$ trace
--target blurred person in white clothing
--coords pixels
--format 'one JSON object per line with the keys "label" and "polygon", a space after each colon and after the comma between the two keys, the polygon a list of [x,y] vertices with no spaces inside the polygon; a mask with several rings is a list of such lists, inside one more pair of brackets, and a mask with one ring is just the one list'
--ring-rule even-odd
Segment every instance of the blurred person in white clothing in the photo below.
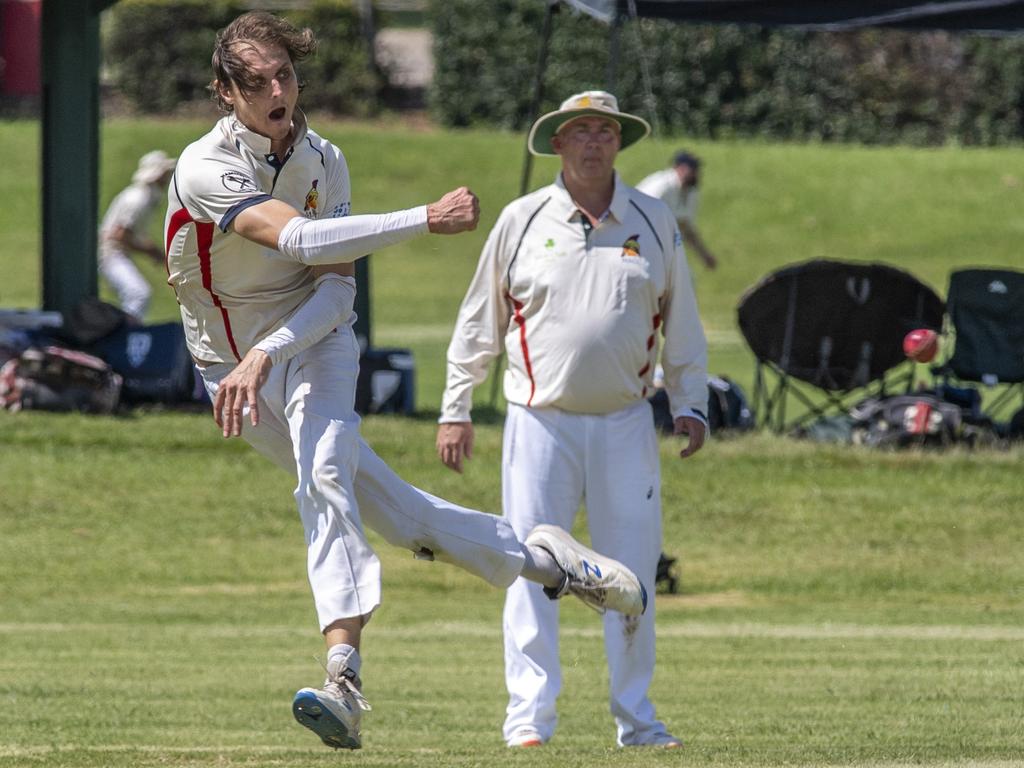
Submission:
{"label": "blurred person in white clothing", "polygon": [[700,198],[699,188],[701,171],[701,162],[699,158],[687,151],[679,151],[673,158],[672,167],[651,174],[636,185],[637,189],[666,203],[675,217],[686,246],[694,250],[707,268],[711,270],[717,269],[718,261],[716,257],[703,241],[696,222]]}
{"label": "blurred person in white clothing", "polygon": [[116,294],[121,307],[134,323],[142,324],[152,295],[152,288],[132,259],[134,253],[141,253],[160,265],[164,263],[164,248],[151,240],[147,232],[153,213],[166,201],[166,190],[177,161],[160,150],[154,150],[142,156],[130,184],[113,199],[101,223],[99,234],[98,262],[99,272]]}

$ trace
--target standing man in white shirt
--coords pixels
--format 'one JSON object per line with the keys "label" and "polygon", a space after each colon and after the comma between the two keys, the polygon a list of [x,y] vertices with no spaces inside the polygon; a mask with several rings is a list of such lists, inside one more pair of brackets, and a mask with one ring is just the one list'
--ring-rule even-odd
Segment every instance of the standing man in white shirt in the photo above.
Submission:
{"label": "standing man in white shirt", "polygon": [[347,162],[339,149],[310,129],[296,103],[300,89],[295,64],[316,48],[313,34],[266,12],[245,13],[218,33],[214,49],[212,90],[226,117],[183,151],[169,189],[166,231],[168,281],[177,294],[189,348],[213,401],[215,420],[226,438],[239,436],[297,480],[294,495],[305,530],[308,574],[320,627],[327,646],[327,678],[322,688],[302,688],[293,699],[293,716],[333,748],[359,748],[362,710],[370,709],[361,691],[361,633],[381,599],[380,563],[365,537],[364,524],[421,559],[451,562],[501,588],[520,576],[535,580],[559,596],[571,593],[597,609],[610,608],[638,617],[645,608],[646,592],[629,569],[588,549],[554,526],[538,527],[520,539],[504,519],[454,505],[405,483],[361,440],[354,406],[359,350],[352,328],[355,287],[352,262],[372,251],[423,233],[455,234],[475,228],[480,213],[476,196],[462,186],[432,204],[386,214],[350,216],[351,196]]}
{"label": "standing man in white shirt", "polygon": [[120,306],[134,323],[141,324],[147,311],[152,292],[151,286],[132,260],[132,253],[144,254],[158,264],[163,264],[164,249],[152,241],[147,232],[153,213],[165,199],[167,187],[175,166],[175,160],[160,150],[154,150],[141,157],[130,184],[113,199],[101,223],[99,236],[98,263],[100,273],[117,295]]}
{"label": "standing man in white shirt", "polygon": [[[614,95],[592,90],[573,96],[534,124],[527,143],[534,155],[559,155],[563,168],[554,183],[512,202],[502,212],[487,241],[458,316],[448,354],[447,380],[436,445],[443,464],[459,472],[472,452],[474,432],[470,419],[472,388],[486,378],[489,364],[504,350],[509,360],[503,386],[508,405],[503,444],[502,474],[504,514],[519,536],[544,522],[570,529],[581,501],[585,501],[593,546],[624,562],[645,583],[653,583],[661,549],[660,458],[648,395],[652,392],[659,331],[665,340],[661,356],[677,434],[689,436],[680,454],[685,459],[700,450],[706,436],[706,345],[679,232],[666,205],[626,185],[613,169],[618,152],[646,136],[651,129],[643,119],[619,111]],[[540,746],[553,737],[561,678],[558,651],[558,608],[539,586],[519,579],[508,589],[504,617],[506,681],[510,696],[503,733],[508,746]],[[610,679],[610,703],[620,746],[681,746],[657,718],[647,694],[656,661],[653,603],[640,619],[609,611],[603,620]]]}
{"label": "standing man in white shirt", "polygon": [[699,204],[700,160],[694,155],[686,151],[680,151],[674,156],[672,167],[651,174],[636,185],[637,189],[666,203],[675,217],[686,245],[694,250],[708,269],[715,270],[719,261],[705,244],[697,227],[696,221]]}

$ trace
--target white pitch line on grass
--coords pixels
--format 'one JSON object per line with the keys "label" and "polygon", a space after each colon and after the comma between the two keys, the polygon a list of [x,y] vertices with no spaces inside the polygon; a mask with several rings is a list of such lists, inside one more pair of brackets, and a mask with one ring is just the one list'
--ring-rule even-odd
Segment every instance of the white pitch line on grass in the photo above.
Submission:
{"label": "white pitch line on grass", "polygon": [[69,752],[120,753],[139,752],[148,753],[187,754],[191,753],[206,754],[230,753],[283,754],[306,752],[305,748],[280,745],[262,745],[188,746],[169,746],[149,744],[130,744],[88,745],[63,743],[59,745],[35,746],[22,746],[0,745],[0,757],[30,757]]}
{"label": "white pitch line on grass", "polygon": [[[1024,628],[997,626],[915,625],[799,624],[739,623],[725,624],[698,622],[686,622],[660,625],[657,630],[658,637],[705,639],[728,638],[750,639],[865,640],[899,639],[916,640],[980,641],[1024,641]],[[376,637],[399,639],[419,639],[427,632],[479,638],[500,638],[500,626],[475,622],[426,622],[399,627],[375,625],[372,632]],[[0,623],[0,634],[103,632],[118,628],[120,624],[84,623],[8,623]],[[237,636],[238,626],[234,624],[189,624],[161,624],[161,631],[207,637]],[[280,625],[246,625],[246,634],[264,636],[303,636],[309,633],[309,627]],[[601,627],[563,627],[560,633],[571,637],[598,638],[604,635]]]}

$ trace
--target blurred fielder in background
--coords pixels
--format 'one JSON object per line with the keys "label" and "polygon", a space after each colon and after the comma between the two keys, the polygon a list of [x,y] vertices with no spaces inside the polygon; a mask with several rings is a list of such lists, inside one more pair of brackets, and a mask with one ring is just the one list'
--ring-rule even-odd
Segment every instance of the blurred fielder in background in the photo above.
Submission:
{"label": "blurred fielder in background", "polygon": [[[486,377],[489,363],[504,350],[509,360],[503,386],[508,408],[504,434],[502,476],[504,514],[520,537],[543,522],[570,529],[581,502],[585,502],[593,546],[625,563],[647,584],[653,584],[661,547],[661,517],[659,451],[648,397],[658,353],[657,333],[664,334],[662,360],[676,433],[689,435],[683,458],[701,449],[706,433],[706,346],[679,232],[666,205],[624,184],[613,167],[618,152],[646,136],[651,129],[643,119],[619,111],[614,95],[594,90],[569,97],[558,110],[538,118],[527,141],[534,155],[559,155],[562,167],[555,182],[513,202],[504,209],[490,234],[458,316],[448,354],[447,380],[436,445],[443,463],[459,472],[472,451],[471,392]],[[558,606],[549,601],[542,586],[519,579],[508,589],[504,615],[506,681],[510,696],[503,733],[508,746],[539,746],[553,737],[561,678],[558,650]],[[654,610],[638,618],[609,611],[603,621],[610,680],[610,704],[620,746],[681,745],[657,719],[647,694],[655,664]]]}
{"label": "blurred fielder in background", "polygon": [[673,213],[684,239],[685,245],[695,250],[707,268],[713,270],[717,267],[718,260],[706,245],[700,235],[696,222],[700,196],[699,189],[701,161],[697,157],[686,151],[680,151],[674,156],[672,167],[653,173],[642,180],[636,187],[639,191],[662,200]]}
{"label": "blurred fielder in background", "polygon": [[142,324],[148,307],[152,292],[151,286],[130,257],[133,252],[142,253],[162,266],[164,258],[164,249],[152,241],[147,233],[152,214],[164,202],[167,187],[175,166],[175,160],[162,151],[155,150],[146,154],[140,159],[131,183],[113,199],[102,221],[99,233],[98,264],[100,273],[117,295],[120,306],[136,324]]}
{"label": "blurred fielder in background", "polygon": [[364,522],[390,542],[423,558],[451,562],[501,588],[521,574],[560,594],[572,593],[598,608],[609,607],[634,615],[643,613],[645,592],[630,570],[585,548],[554,526],[538,528],[522,543],[504,519],[453,505],[405,483],[361,440],[354,402],[360,352],[353,332],[354,260],[382,247],[425,233],[454,234],[476,228],[479,202],[467,188],[456,189],[430,205],[379,215],[349,216],[351,197],[347,165],[341,150],[311,130],[297,104],[300,85],[293,65],[314,50],[314,35],[264,11],[244,14],[218,33],[213,56],[213,93],[226,116],[182,153],[168,193],[166,225],[169,281],[177,293],[188,344],[214,403],[214,416],[225,437],[241,435],[247,408],[246,442],[297,479],[294,495],[305,530],[308,575],[327,648],[327,678],[322,688],[302,688],[292,701],[295,718],[334,748],[359,748],[362,711],[370,708],[361,692],[360,632],[381,600],[380,562],[365,538]]}

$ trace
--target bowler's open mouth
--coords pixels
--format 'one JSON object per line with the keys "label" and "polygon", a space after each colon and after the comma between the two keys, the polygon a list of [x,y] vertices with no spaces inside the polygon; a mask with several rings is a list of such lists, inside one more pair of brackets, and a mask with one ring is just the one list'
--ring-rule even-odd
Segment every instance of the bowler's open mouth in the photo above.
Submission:
{"label": "bowler's open mouth", "polygon": [[280,107],[270,112],[269,116],[271,120],[276,121],[283,119],[286,113],[286,107]]}

